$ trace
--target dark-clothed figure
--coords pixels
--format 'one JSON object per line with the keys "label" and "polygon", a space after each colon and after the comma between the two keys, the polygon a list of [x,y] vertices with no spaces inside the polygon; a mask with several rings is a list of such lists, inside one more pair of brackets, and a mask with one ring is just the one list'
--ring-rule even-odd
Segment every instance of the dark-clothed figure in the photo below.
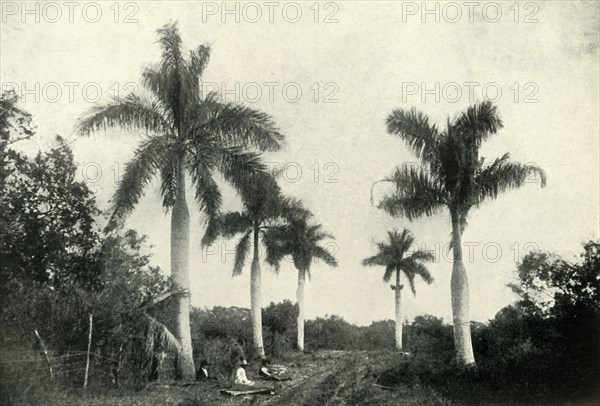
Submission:
{"label": "dark-clothed figure", "polygon": [[209,376],[208,367],[211,365],[206,361],[208,360],[202,360],[200,364],[200,368],[197,370],[196,375],[196,380],[203,381],[201,380],[215,379],[217,378]]}
{"label": "dark-clothed figure", "polygon": [[261,369],[260,367],[259,375],[262,379],[266,380],[279,381],[285,381],[291,379],[289,378],[283,378],[273,375],[269,370],[270,360],[266,358],[264,360],[263,358]]}

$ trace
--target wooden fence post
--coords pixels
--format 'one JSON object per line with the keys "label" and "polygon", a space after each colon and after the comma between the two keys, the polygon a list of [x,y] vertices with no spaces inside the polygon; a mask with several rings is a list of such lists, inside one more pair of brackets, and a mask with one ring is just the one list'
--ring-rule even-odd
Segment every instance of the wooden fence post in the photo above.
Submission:
{"label": "wooden fence post", "polygon": [[88,381],[88,377],[90,358],[91,342],[92,338],[93,316],[91,312],[89,315],[89,324],[88,345],[87,351],[86,366],[85,371],[84,386],[82,387],[86,388],[87,386]]}

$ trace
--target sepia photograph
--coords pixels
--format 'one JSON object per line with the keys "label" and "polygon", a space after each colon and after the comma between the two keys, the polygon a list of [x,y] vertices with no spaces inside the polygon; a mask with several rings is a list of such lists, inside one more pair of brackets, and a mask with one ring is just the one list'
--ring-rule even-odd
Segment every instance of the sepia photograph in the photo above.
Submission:
{"label": "sepia photograph", "polygon": [[0,0],[0,405],[181,406],[253,405],[600,406],[600,3],[596,0],[524,0],[468,1],[340,0],[256,1]]}

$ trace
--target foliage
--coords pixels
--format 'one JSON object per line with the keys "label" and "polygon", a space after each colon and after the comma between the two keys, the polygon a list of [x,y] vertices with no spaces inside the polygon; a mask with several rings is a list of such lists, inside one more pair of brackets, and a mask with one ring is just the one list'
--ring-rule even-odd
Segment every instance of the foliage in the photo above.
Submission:
{"label": "foliage", "polygon": [[6,286],[6,278],[16,277],[57,286],[71,282],[93,286],[99,273],[96,248],[99,238],[94,226],[94,221],[99,212],[95,205],[95,198],[85,183],[75,180],[76,168],[71,150],[61,137],[57,137],[57,146],[46,153],[39,153],[33,160],[7,147],[1,152],[4,175],[0,200],[0,247],[3,258],[0,268],[0,277],[4,279],[2,286]]}
{"label": "foliage", "polygon": [[388,283],[395,272],[399,282],[399,272],[404,273],[409,283],[412,293],[416,294],[414,282],[416,276],[420,276],[426,283],[430,284],[434,281],[429,272],[422,262],[433,261],[434,257],[432,253],[423,250],[419,250],[409,253],[414,243],[414,239],[408,230],[404,229],[400,234],[395,228],[392,232],[388,232],[389,243],[377,243],[378,253],[374,256],[367,258],[363,261],[363,266],[384,266],[386,269],[383,278],[384,282]]}
{"label": "foliage", "polygon": [[293,343],[296,332],[296,320],[298,316],[298,306],[287,299],[282,302],[277,304],[272,302],[270,305],[263,309],[263,328],[265,331],[267,339],[266,349],[270,355],[275,357],[280,356],[291,349],[290,343]]}
{"label": "foliage", "polygon": [[359,330],[357,327],[349,323],[339,316],[332,315],[324,318],[319,317],[314,320],[308,320],[305,324],[305,332],[307,347],[315,350],[320,349],[351,350],[357,349],[359,344],[358,336]]}
{"label": "foliage", "polygon": [[[156,267],[150,266],[150,257],[145,252],[145,237],[131,230],[118,234],[104,235],[98,232],[95,221],[100,215],[93,194],[84,183],[75,181],[76,168],[70,148],[61,138],[57,138],[57,146],[32,158],[12,150],[12,144],[23,139],[31,125],[28,114],[10,105],[15,101],[9,97],[2,97],[2,157],[0,261],[0,372],[3,385],[3,396],[11,396],[18,391],[54,390],[63,385],[79,385],[83,382],[91,315],[93,320],[89,375],[91,386],[106,383],[143,383],[148,379],[153,359],[158,351],[174,350],[170,332],[155,318],[166,314],[156,299],[168,292],[171,284]],[[55,375],[51,380],[50,367]]]}
{"label": "foliage", "polygon": [[[170,285],[158,268],[149,266],[149,257],[143,254],[144,237],[140,237],[132,230],[124,234],[106,237],[99,248],[97,266],[100,270],[94,288],[71,281],[56,287],[47,282],[32,281],[14,276],[9,281],[0,316],[3,327],[0,337],[1,347],[16,363],[8,364],[2,363],[4,379],[17,379],[13,390],[32,384],[31,378],[48,380],[48,371],[45,367],[45,359],[39,351],[40,343],[33,332],[37,330],[51,353],[51,363],[59,375],[54,384],[69,385],[83,382],[84,361],[88,343],[89,315],[93,315],[90,379],[92,385],[108,384],[137,385],[145,383],[150,376],[152,360],[157,353],[169,350],[176,352],[168,330],[154,318],[165,313],[160,308],[152,305],[152,299],[167,291]],[[37,375],[26,375],[26,365],[33,361],[39,366]]]}
{"label": "foliage", "polygon": [[[233,276],[240,275],[251,245],[251,239],[258,237],[260,241],[252,240],[252,244],[276,244],[277,242],[270,240],[266,234],[272,227],[279,226],[284,223],[305,218],[311,215],[309,211],[303,208],[299,200],[284,197],[276,180],[270,173],[259,174],[239,185],[240,194],[243,207],[243,211],[235,212],[229,211],[219,216],[209,219],[209,224],[202,243],[206,245],[214,242],[217,237],[232,238],[238,234],[242,235],[236,246],[236,252]],[[253,236],[253,232],[259,233]]]}
{"label": "foliage", "polygon": [[195,198],[201,210],[210,218],[217,217],[222,197],[214,177],[215,172],[220,172],[225,180],[239,188],[257,173],[265,173],[265,169],[257,154],[246,149],[251,148],[271,151],[278,150],[283,138],[270,117],[265,113],[233,103],[221,103],[215,94],[208,94],[204,99],[200,89],[201,77],[210,59],[211,49],[206,43],[191,51],[186,59],[181,48],[181,39],[177,26],[174,22],[158,29],[159,42],[162,52],[160,63],[148,67],[143,71],[141,81],[147,94],[139,95],[133,93],[104,105],[96,106],[78,122],[78,131],[83,134],[89,134],[104,129],[119,129],[144,135],[144,140],[137,149],[133,159],[127,163],[122,179],[115,193],[111,226],[117,226],[132,211],[151,179],[158,173],[161,180],[161,192],[164,210],[168,211],[174,207],[178,191],[183,190],[184,180],[180,178],[180,169],[184,168],[191,178],[195,191]]}
{"label": "foliage", "polygon": [[[600,303],[596,294],[600,272],[597,241],[590,241],[584,245],[583,261],[578,264],[569,263],[555,256],[540,252],[529,253],[518,267],[519,283],[514,285],[522,296],[520,301],[499,311],[488,324],[473,324],[473,344],[479,361],[477,368],[465,368],[452,362],[452,327],[433,317],[417,317],[412,325],[410,357],[396,356],[380,373],[380,383],[394,385],[400,382],[431,386],[445,397],[466,404],[498,403],[506,404],[593,404],[599,397],[600,369],[600,347],[597,342],[600,335]],[[549,304],[545,295],[537,295],[542,285],[552,300]]]}
{"label": "foliage", "polygon": [[396,186],[395,194],[384,197],[379,206],[393,215],[405,216],[411,220],[423,216],[430,216],[439,212],[446,206],[457,215],[460,223],[464,228],[470,208],[478,206],[487,199],[494,199],[501,192],[522,186],[530,176],[539,176],[543,187],[546,182],[545,172],[535,165],[523,164],[508,161],[510,155],[506,154],[488,163],[478,155],[481,144],[504,126],[495,106],[489,100],[471,106],[464,112],[447,122],[446,129],[440,130],[436,125],[430,126],[428,117],[414,109],[408,111],[396,108],[388,117],[387,122],[388,133],[399,137],[422,162],[422,167],[398,167],[392,175],[385,179]]}
{"label": "foliage", "polygon": [[266,258],[267,262],[278,270],[281,262],[285,256],[290,256],[297,270],[305,272],[310,276],[310,267],[313,260],[323,260],[327,265],[337,267],[337,259],[320,243],[325,239],[333,239],[333,236],[323,231],[321,224],[309,224],[310,215],[291,220],[288,224],[280,225],[269,228],[265,234],[266,246]]}
{"label": "foliage", "polygon": [[251,359],[255,354],[255,349],[252,343],[252,331],[250,310],[236,307],[227,307],[216,306],[211,310],[205,310],[193,308],[190,316],[192,333],[192,339],[197,360],[206,359],[211,365],[211,370],[214,375],[226,379],[230,378],[235,364],[241,358]]}

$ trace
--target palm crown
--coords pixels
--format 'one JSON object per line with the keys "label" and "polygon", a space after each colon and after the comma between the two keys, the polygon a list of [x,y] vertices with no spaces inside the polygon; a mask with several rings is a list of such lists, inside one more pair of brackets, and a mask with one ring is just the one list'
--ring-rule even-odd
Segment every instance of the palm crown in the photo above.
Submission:
{"label": "palm crown", "polygon": [[281,262],[285,256],[291,256],[296,269],[307,272],[310,277],[310,265],[313,259],[320,259],[330,266],[337,266],[337,260],[328,250],[321,245],[321,242],[326,239],[333,239],[333,236],[323,231],[321,224],[314,224],[312,225],[308,223],[309,216],[304,217],[293,221],[285,225],[281,225],[270,228],[265,234],[266,246],[266,258],[267,262],[278,270]]}
{"label": "palm crown", "polygon": [[407,111],[400,109],[394,110],[387,119],[387,129],[389,133],[399,136],[422,161],[424,165],[420,167],[398,167],[392,175],[384,180],[396,184],[396,192],[383,198],[379,206],[394,216],[399,215],[412,219],[436,214],[448,206],[463,229],[470,208],[477,206],[487,199],[494,199],[501,192],[522,186],[530,176],[540,175],[542,187],[546,184],[545,172],[535,165],[522,164],[509,161],[509,153],[488,163],[478,155],[482,142],[498,131],[503,125],[495,107],[489,100],[469,107],[466,111],[452,120],[448,119],[446,128],[442,130],[429,124],[428,117],[414,109]]}
{"label": "palm crown", "polygon": [[416,276],[420,276],[426,283],[430,284],[434,280],[427,269],[421,262],[428,262],[434,260],[434,256],[429,252],[422,250],[413,251],[408,257],[407,255],[413,245],[414,239],[408,230],[404,229],[401,233],[395,230],[388,232],[388,243],[382,242],[377,243],[378,253],[375,255],[363,260],[363,265],[368,266],[381,266],[385,267],[385,272],[383,278],[384,282],[389,282],[394,273],[403,272],[406,276],[413,294],[416,294],[414,282]]}
{"label": "palm crown", "polygon": [[160,173],[163,207],[168,211],[175,203],[179,182],[184,183],[183,176],[186,171],[190,174],[195,190],[195,197],[201,208],[209,217],[217,216],[221,201],[221,193],[213,176],[217,170],[237,188],[257,173],[265,170],[256,152],[248,151],[249,147],[271,151],[279,149],[283,137],[267,114],[235,104],[220,102],[217,95],[211,93],[203,98],[200,89],[201,76],[210,58],[210,48],[205,44],[190,52],[188,59],[182,55],[180,35],[175,24],[168,24],[159,30],[159,43],[162,49],[162,57],[159,63],[143,70],[142,83],[151,96],[132,94],[95,108],[79,122],[78,129],[84,135],[103,128],[118,128],[145,133],[145,138],[135,152],[134,158],[127,163],[123,176],[113,200],[113,215],[110,221],[113,225],[124,218],[133,209],[147,185],[156,173]]}
{"label": "palm crown", "polygon": [[238,234],[243,234],[236,247],[236,254],[233,274],[238,276],[241,272],[250,246],[254,231],[256,234],[254,243],[259,244],[258,238],[262,237],[264,245],[273,241],[265,236],[270,228],[280,226],[281,222],[289,222],[309,216],[310,212],[302,207],[300,201],[292,198],[285,198],[282,193],[273,176],[269,174],[260,174],[240,186],[240,194],[244,210],[236,212],[230,211],[210,220],[202,243],[206,245],[212,243],[220,234],[225,238],[231,238]]}

